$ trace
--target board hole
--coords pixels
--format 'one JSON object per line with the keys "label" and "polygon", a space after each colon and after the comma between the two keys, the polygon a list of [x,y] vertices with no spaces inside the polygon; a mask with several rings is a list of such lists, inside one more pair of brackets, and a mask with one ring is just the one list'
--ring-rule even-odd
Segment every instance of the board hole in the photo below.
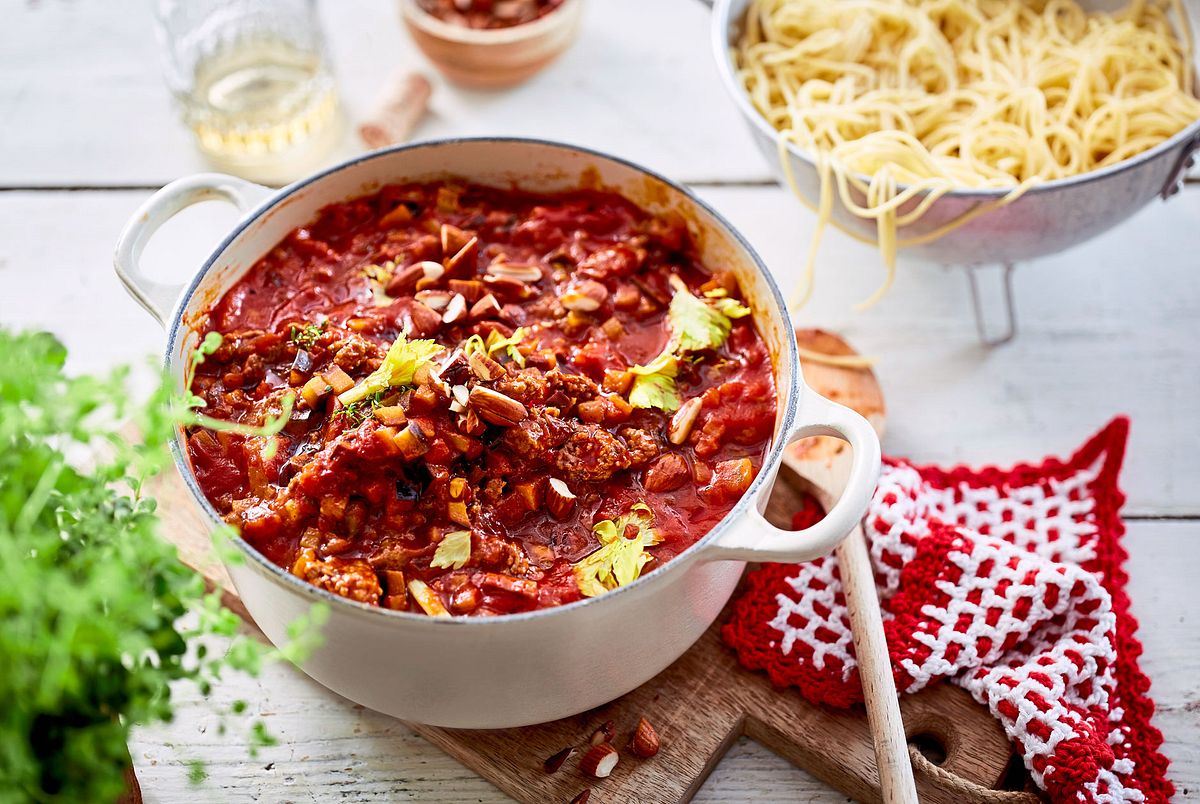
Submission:
{"label": "board hole", "polygon": [[944,764],[947,758],[947,751],[944,741],[937,735],[926,732],[910,735],[909,740],[910,745],[917,749],[928,761],[937,766]]}

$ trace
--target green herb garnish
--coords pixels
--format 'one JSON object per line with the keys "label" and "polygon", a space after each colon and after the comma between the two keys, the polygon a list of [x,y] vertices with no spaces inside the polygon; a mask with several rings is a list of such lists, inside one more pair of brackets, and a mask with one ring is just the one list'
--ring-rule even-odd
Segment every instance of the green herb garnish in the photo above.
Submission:
{"label": "green herb garnish", "polygon": [[[639,577],[642,569],[652,558],[644,549],[662,542],[661,536],[653,528],[653,511],[644,503],[640,502],[633,505],[628,513],[613,520],[602,520],[594,525],[593,532],[601,543],[601,548],[573,565],[577,585],[584,596],[593,597],[632,582]],[[625,533],[629,525],[637,526],[637,533],[631,538],[626,538]]]}
{"label": "green herb garnish", "polygon": [[312,349],[321,335],[326,329],[328,321],[324,320],[317,323],[308,323],[302,327],[294,324],[290,326],[288,340],[299,348]]}
{"label": "green herb garnish", "polygon": [[460,530],[445,534],[437,547],[430,566],[434,568],[446,568],[461,569],[471,557],[471,532],[467,530]]}
{"label": "green herb garnish", "polygon": [[[172,436],[181,406],[164,381],[145,408],[133,404],[125,370],[106,377],[72,376],[63,371],[67,352],[53,336],[43,333],[12,334],[0,328],[0,522],[0,567],[6,568],[0,596],[0,801],[97,802],[116,800],[123,789],[123,771],[129,761],[127,742],[132,728],[168,721],[174,713],[173,688],[180,681],[192,681],[204,694],[231,669],[254,672],[270,659],[299,659],[313,647],[312,628],[327,612],[323,607],[288,629],[296,640],[278,651],[236,634],[241,620],[220,604],[219,593],[205,594],[202,578],[179,562],[175,548],[158,536],[154,501],[143,496],[144,481],[169,463],[164,445]],[[132,412],[141,439],[115,430]],[[260,722],[250,732],[255,745],[271,739]],[[195,640],[216,636],[233,638],[231,643]],[[190,776],[200,779],[203,767],[193,764]],[[229,650],[210,650],[225,643]]]}
{"label": "green herb garnish", "polygon": [[356,427],[372,415],[375,410],[382,406],[382,399],[387,391],[380,391],[372,395],[339,408],[333,412],[332,418],[343,418],[349,428]]}
{"label": "green herb garnish", "polygon": [[288,391],[280,399],[280,410],[278,414],[267,418],[262,425],[258,426],[218,419],[195,412],[195,408],[206,406],[205,400],[191,392],[192,385],[197,367],[222,344],[222,335],[211,330],[193,352],[185,380],[185,390],[180,405],[175,405],[175,416],[184,426],[197,426],[220,432],[229,432],[251,437],[261,437],[271,439],[265,446],[262,453],[265,460],[273,458],[279,445],[272,437],[282,431],[290,419],[295,402],[295,393]]}
{"label": "green herb garnish", "polygon": [[503,350],[515,364],[524,369],[525,363],[525,356],[516,348],[528,334],[526,328],[518,327],[511,336],[506,338],[500,335],[498,331],[492,329],[488,335],[486,344],[488,357],[499,351]]}
{"label": "green herb garnish", "polygon": [[682,402],[677,390],[676,381],[681,360],[696,352],[714,350],[723,345],[731,332],[733,320],[750,314],[750,310],[735,299],[722,296],[710,296],[707,301],[693,295],[679,277],[671,276],[670,282],[675,291],[668,310],[671,338],[665,348],[653,361],[643,366],[634,366],[629,369],[635,376],[629,399],[631,406],[638,408],[655,408],[670,412],[679,408]]}
{"label": "green herb garnish", "polygon": [[348,390],[339,395],[338,400],[346,406],[394,386],[410,385],[417,370],[421,367],[432,362],[432,357],[442,351],[443,347],[433,340],[419,340],[409,341],[402,332],[392,344],[379,368]]}

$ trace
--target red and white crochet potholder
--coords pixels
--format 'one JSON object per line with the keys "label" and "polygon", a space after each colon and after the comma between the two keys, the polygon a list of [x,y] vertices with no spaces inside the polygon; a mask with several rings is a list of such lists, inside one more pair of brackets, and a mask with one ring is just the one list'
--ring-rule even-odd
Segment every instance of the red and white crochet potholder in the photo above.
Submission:
{"label": "red and white crochet potholder", "polygon": [[[1116,483],[1128,432],[1128,420],[1118,417],[1066,462],[1050,459],[1038,466],[1022,465],[1011,470],[921,467],[889,458],[864,523],[882,603],[894,674],[900,692],[913,692],[944,678],[967,689],[1000,720],[1037,784],[1055,801],[1166,801],[1175,790],[1165,776],[1167,761],[1158,751],[1163,736],[1149,723],[1154,707],[1147,694],[1149,682],[1137,665],[1141,650],[1127,596],[1119,510],[1124,499]],[[751,573],[723,634],[745,667],[766,671],[777,686],[795,686],[810,701],[843,708],[860,702],[862,695],[836,559],[828,557],[801,565],[770,565]]]}

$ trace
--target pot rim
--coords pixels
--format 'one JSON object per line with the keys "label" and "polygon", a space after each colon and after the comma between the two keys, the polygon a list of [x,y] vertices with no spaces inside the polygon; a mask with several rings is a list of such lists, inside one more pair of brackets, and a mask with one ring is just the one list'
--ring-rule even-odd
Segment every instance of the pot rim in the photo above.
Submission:
{"label": "pot rim", "polygon": [[[711,32],[713,51],[722,83],[748,124],[757,132],[777,143],[779,133],[750,102],[748,94],[735,77],[731,52],[731,36],[735,22],[731,0],[716,0],[712,15]],[[1082,173],[1031,185],[1021,197],[1084,185],[1130,170],[1136,169],[1191,140],[1194,148],[1200,139],[1200,119],[1197,119],[1166,140],[1147,150],[1109,166]],[[999,200],[1011,192],[1015,187],[998,188],[958,188],[947,191],[941,198]],[[786,145],[789,155],[814,168],[815,164],[810,154],[789,141]],[[902,192],[911,185],[898,182],[897,191]],[[860,173],[855,176],[864,181],[869,180],[869,176]]]}
{"label": "pot rim", "polygon": [[[795,424],[800,396],[807,392],[794,339],[787,339],[781,353],[772,356],[791,368],[790,394],[774,433],[775,441],[751,485],[728,513],[702,537],[671,560],[629,584],[600,595],[553,607],[489,617],[435,617],[371,606],[336,595],[301,580],[270,561],[239,535],[231,539],[259,574],[316,602],[324,602],[351,612],[387,618],[416,627],[461,628],[513,625],[598,605],[619,595],[627,595],[694,562],[753,505],[767,481],[772,482]],[[786,332],[795,330],[782,292],[763,260],[741,233],[723,215],[689,189],[631,161],[589,148],[545,139],[501,136],[481,136],[430,140],[376,150],[341,162],[273,192],[242,218],[214,248],[180,294],[171,313],[164,354],[163,367],[169,374],[174,365],[174,355],[187,329],[183,324],[183,312],[207,275],[232,243],[269,211],[280,206],[298,192],[340,171],[398,153],[476,143],[503,143],[535,146],[580,154],[614,163],[662,183],[710,216],[716,224],[743,252],[765,281]],[[175,466],[198,507],[215,528],[225,524],[201,490],[182,446],[182,427],[177,427],[170,448]]]}

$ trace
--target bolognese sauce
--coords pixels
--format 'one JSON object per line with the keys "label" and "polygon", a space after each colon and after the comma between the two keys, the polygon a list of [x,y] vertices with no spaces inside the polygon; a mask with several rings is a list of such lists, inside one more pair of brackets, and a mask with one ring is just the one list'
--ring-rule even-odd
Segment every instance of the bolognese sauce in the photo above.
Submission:
{"label": "bolognese sauce", "polygon": [[266,558],[315,586],[366,604],[438,616],[496,615],[559,605],[623,586],[685,550],[721,520],[746,490],[762,464],[777,416],[771,359],[731,273],[702,264],[681,217],[649,214],[616,193],[589,190],[542,195],[449,182],[388,186],[374,194],[327,207],[271,250],[208,311],[200,329],[215,347],[196,364],[190,385],[206,416],[242,426],[241,430],[189,426],[186,440],[192,468],[210,503]]}

